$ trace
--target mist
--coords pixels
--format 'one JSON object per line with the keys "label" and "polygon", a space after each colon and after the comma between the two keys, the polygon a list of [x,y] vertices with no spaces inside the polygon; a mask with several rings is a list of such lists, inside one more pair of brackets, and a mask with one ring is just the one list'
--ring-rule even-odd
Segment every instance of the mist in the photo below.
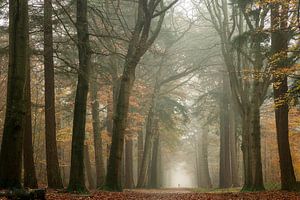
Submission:
{"label": "mist", "polygon": [[[281,191],[299,192],[300,161],[299,51],[300,47],[299,10],[299,1],[215,0],[105,0],[101,1],[91,0],[21,0],[0,0],[0,96],[0,197],[13,198],[37,196],[42,199],[74,198],[71,194],[86,195],[95,199],[105,199],[110,195],[120,195],[120,199],[160,199],[167,193],[166,199],[172,199],[177,194],[184,194],[183,200],[194,196],[201,199],[212,193],[212,199],[219,198],[218,193],[233,192],[238,195],[225,198],[243,198],[243,192],[259,192],[250,198],[277,199],[277,195],[292,195]],[[279,191],[271,197],[269,191]]]}

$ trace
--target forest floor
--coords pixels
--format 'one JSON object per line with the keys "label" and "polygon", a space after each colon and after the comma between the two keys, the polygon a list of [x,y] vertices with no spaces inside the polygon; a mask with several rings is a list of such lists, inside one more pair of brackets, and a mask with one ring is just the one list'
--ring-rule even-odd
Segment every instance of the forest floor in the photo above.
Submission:
{"label": "forest floor", "polygon": [[236,200],[300,200],[300,193],[295,193],[278,191],[258,192],[249,193],[229,192],[225,193],[215,192],[204,193],[200,192],[195,192],[194,190],[186,189],[161,189],[159,190],[126,190],[122,193],[104,192],[98,191],[93,193],[89,196],[82,196],[66,194],[62,194],[51,192],[47,194],[47,199],[51,200],[68,199],[72,200],[83,199],[90,199],[94,200],[98,199],[105,200],[174,200]]}
{"label": "forest floor", "polygon": [[[194,192],[197,190],[191,189],[177,188],[175,189],[143,190],[126,190],[123,192],[109,192],[97,191],[93,192],[89,195],[80,195],[65,193],[61,193],[53,191],[47,191],[46,199],[49,200],[113,200],[300,200],[300,193],[296,193],[279,191],[255,192],[239,193],[241,192],[222,192],[218,191],[210,192]],[[0,198],[1,200],[6,198]]]}

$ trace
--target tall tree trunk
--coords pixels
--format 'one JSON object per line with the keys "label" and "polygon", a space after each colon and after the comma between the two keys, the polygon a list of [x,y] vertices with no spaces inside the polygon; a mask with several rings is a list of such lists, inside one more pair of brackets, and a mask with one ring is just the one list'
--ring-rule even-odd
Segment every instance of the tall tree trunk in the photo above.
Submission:
{"label": "tall tree trunk", "polygon": [[101,135],[101,131],[99,113],[99,105],[98,92],[97,79],[91,81],[91,87],[90,91],[91,99],[92,112],[93,130],[94,144],[95,154],[95,158],[96,178],[96,184],[97,188],[99,188],[103,186],[105,178],[105,171],[103,159],[102,139]]}
{"label": "tall tree trunk", "polygon": [[244,182],[243,186],[242,191],[247,191],[251,190],[252,184],[252,172],[251,162],[251,157],[250,150],[249,149],[251,144],[249,143],[251,142],[250,137],[250,124],[249,122],[250,118],[251,118],[249,109],[245,109],[245,112],[242,121],[242,143],[241,147],[243,155],[243,160],[244,178]]}
{"label": "tall tree trunk", "polygon": [[121,172],[123,152],[125,130],[127,126],[127,118],[129,106],[129,99],[132,88],[134,83],[135,77],[135,68],[139,60],[135,60],[131,61],[127,60],[124,69],[123,75],[121,79],[120,85],[120,89],[119,89],[116,107],[116,113],[114,113],[113,125],[112,142],[110,150],[110,155],[108,164],[108,168],[105,186],[105,189],[109,190],[118,191],[122,191],[120,176],[121,178],[120,172]]}
{"label": "tall tree trunk", "polygon": [[139,188],[143,188],[146,187],[147,181],[147,176],[149,169],[149,164],[151,159],[151,155],[153,146],[153,138],[154,132],[153,134],[155,124],[157,123],[157,120],[154,113],[154,108],[150,108],[147,119],[146,132],[145,144],[144,149],[142,162],[140,171],[139,171],[137,187]]}
{"label": "tall tree trunk", "polygon": [[[261,152],[261,141],[260,112],[260,108],[262,103],[264,99],[265,94],[262,94],[261,85],[261,80],[258,78],[254,78],[253,83],[253,88],[251,92],[250,108],[252,112],[250,122],[251,129],[250,130],[250,145],[251,161],[253,173],[253,178],[252,182],[251,191],[259,191],[264,190],[262,167]],[[255,63],[253,67],[255,77],[259,77],[258,71],[263,68],[263,58],[261,46],[261,40],[258,36],[253,38],[254,58]]]}
{"label": "tall tree trunk", "polygon": [[89,150],[88,145],[84,145],[84,165],[87,176],[89,187],[89,189],[93,189],[97,188],[95,186],[95,181],[93,177],[92,169],[90,159]]}
{"label": "tall tree trunk", "polygon": [[158,147],[158,167],[157,171],[158,169],[157,175],[158,173],[157,177],[158,175],[157,180],[157,186],[158,188],[162,188],[163,186],[163,175],[164,177],[163,168],[162,157],[161,142],[159,142]]}
{"label": "tall tree trunk", "polygon": [[87,97],[89,85],[90,63],[91,52],[90,48],[89,39],[88,27],[87,12],[88,7],[87,4],[87,0],[77,0],[77,27],[78,43],[79,61],[78,80],[75,100],[74,115],[73,124],[72,143],[71,162],[70,179],[68,189],[71,191],[77,191],[82,192],[86,191],[85,183],[84,168],[84,145],[85,135],[86,115]]}
{"label": "tall tree trunk", "polygon": [[200,188],[201,187],[200,180],[201,179],[200,174],[200,167],[199,152],[200,144],[198,136],[197,135],[195,142],[195,156],[196,158],[195,163],[196,161],[195,166],[195,168],[197,177],[195,178],[197,178],[196,180],[197,186]]}
{"label": "tall tree trunk", "polygon": [[[114,113],[115,105],[115,98],[113,97],[117,96],[115,94],[114,86],[112,86],[112,95],[110,96],[109,97],[107,101],[107,108],[106,125],[106,129],[109,136],[112,137],[113,123],[113,116],[115,112]],[[110,149],[110,143],[107,143],[106,148],[106,155],[107,153],[106,161],[107,165],[108,165],[109,159]],[[108,166],[107,167],[106,165],[106,170],[107,168]],[[113,77],[112,79],[114,80]],[[112,85],[114,85],[113,83]]]}
{"label": "tall tree trunk", "polygon": [[46,145],[46,161],[47,177],[48,187],[57,189],[59,188],[63,188],[63,185],[59,168],[59,164],[57,152],[56,131],[55,103],[55,93],[54,72],[53,49],[53,41],[52,18],[52,0],[44,0],[44,66],[45,88],[45,123]]}
{"label": "tall tree trunk", "polygon": [[142,161],[143,157],[144,145],[144,134],[142,130],[138,133],[138,165],[137,169],[138,169],[137,173],[138,175],[141,169]]}
{"label": "tall tree trunk", "polygon": [[205,188],[211,188],[212,186],[209,169],[208,156],[208,147],[209,143],[208,138],[208,128],[206,127],[204,127],[201,134],[201,138],[200,142],[201,144],[199,150],[199,174],[200,178],[199,183],[200,181],[200,187]]}
{"label": "tall tree trunk", "polygon": [[243,191],[259,191],[264,190],[263,180],[262,167],[261,157],[260,124],[260,106],[257,102],[257,98],[256,98],[249,106],[244,115],[243,120],[242,146],[244,165],[244,182]]}
{"label": "tall tree trunk", "polygon": [[[120,82],[121,80],[118,76],[116,71],[115,70],[113,74],[112,72],[112,96],[108,99],[108,103],[107,120],[107,131],[110,137],[112,137],[113,127],[113,123],[114,115],[116,112],[117,103],[119,90],[120,86]],[[108,143],[107,146],[107,155],[110,155],[110,152],[111,144]],[[109,157],[109,156],[107,156],[107,167],[108,169]],[[112,60],[111,63],[114,63]]]}
{"label": "tall tree trunk", "polygon": [[[158,127],[156,127],[155,134],[152,151],[152,156],[149,174],[149,187],[152,188],[158,188],[158,156],[160,137],[159,139]],[[156,126],[158,125],[157,123]]]}
{"label": "tall tree trunk", "polygon": [[31,104],[31,80],[30,71],[31,73],[30,66],[30,59],[28,56],[28,64],[26,81],[25,96],[26,114],[23,127],[24,129],[23,151],[24,179],[24,187],[31,188],[38,188],[38,187],[36,176],[36,172],[34,162],[33,151],[32,130],[32,125]]}
{"label": "tall tree trunk", "polygon": [[138,176],[138,180],[137,187],[140,188],[146,187],[147,181],[147,175],[148,171],[149,163],[151,159],[151,155],[153,146],[153,141],[156,129],[158,125],[158,118],[156,115],[156,108],[157,100],[160,89],[159,85],[157,80],[156,82],[152,96],[150,107],[147,118],[146,130],[145,145],[144,143],[143,157],[140,170]]}
{"label": "tall tree trunk", "polygon": [[[281,186],[283,190],[295,190],[297,185],[292,160],[289,141],[289,120],[288,111],[289,113],[288,103],[286,97],[288,90],[287,74],[281,71],[284,67],[285,69],[288,65],[287,59],[288,43],[288,33],[286,30],[287,26],[288,14],[288,6],[282,5],[281,14],[279,8],[281,3],[277,3],[279,4],[273,5],[272,12],[272,27],[273,29],[271,41],[272,43],[271,47],[273,56],[272,59],[279,60],[273,64],[275,71],[273,83],[274,96],[275,106],[276,104],[275,111],[276,127],[278,148],[280,164],[281,178]],[[274,61],[270,61],[273,63]]]}
{"label": "tall tree trunk", "polygon": [[229,117],[228,112],[229,114],[229,110],[228,106],[229,106],[227,91],[226,93],[228,86],[226,78],[228,77],[224,76],[223,79],[223,89],[222,96],[220,100],[220,169],[219,173],[220,177],[219,182],[219,187],[222,188],[227,188],[231,187],[231,175],[230,156],[229,137]]}
{"label": "tall tree trunk", "polygon": [[6,111],[0,157],[0,188],[18,188],[22,187],[21,183],[22,161],[23,125],[25,117],[25,86],[28,61],[28,0],[18,1],[20,0],[9,0],[9,62],[8,73],[7,94]]}
{"label": "tall tree trunk", "polygon": [[[121,160],[122,165],[121,169],[120,174],[121,187],[124,188],[125,178],[125,161],[126,151],[123,151],[122,162]],[[125,149],[126,144],[124,141],[124,145],[123,149]]]}
{"label": "tall tree trunk", "polygon": [[250,122],[251,124],[252,122],[252,127],[250,139],[252,139],[251,144],[252,161],[253,179],[251,191],[259,191],[264,190],[263,179],[262,169],[261,152],[261,141],[260,120],[260,108],[259,110],[260,105],[255,104],[257,105],[252,105],[253,113],[253,117]]}
{"label": "tall tree trunk", "polygon": [[231,167],[232,185],[234,187],[238,187],[239,185],[239,181],[238,164],[237,145],[237,138],[236,129],[237,131],[236,124],[236,116],[234,110],[235,110],[233,105],[231,103],[230,106],[231,104],[229,116],[230,120],[230,150],[231,156],[230,154],[231,160]]}
{"label": "tall tree trunk", "polygon": [[[165,11],[159,14],[159,19],[154,32],[151,34],[151,23],[154,17],[154,12],[159,4],[155,4],[152,0],[149,5],[146,1],[138,1],[138,9],[137,19],[133,33],[129,43],[124,65],[123,74],[121,78],[120,85],[117,98],[116,110],[113,121],[112,142],[108,166],[108,171],[106,179],[105,189],[110,190],[117,191],[121,191],[122,189],[120,182],[120,173],[121,163],[123,151],[125,130],[127,125],[127,119],[129,104],[129,99],[132,88],[134,84],[135,78],[135,71],[138,64],[141,58],[146,52],[153,43],[157,37],[160,31],[165,15]],[[169,8],[173,5],[171,4]],[[173,2],[176,3],[177,1]]]}
{"label": "tall tree trunk", "polygon": [[69,175],[68,170],[69,172],[68,168],[70,168],[65,164],[67,161],[66,162],[66,157],[65,152],[63,148],[59,148],[59,151],[61,151],[61,159],[62,163],[65,163],[61,166],[61,173],[62,181],[64,186],[67,186],[68,182]]}
{"label": "tall tree trunk", "polygon": [[130,189],[134,188],[133,170],[133,142],[132,138],[128,138],[127,140],[126,138],[125,149],[125,174],[124,187],[128,189]]}

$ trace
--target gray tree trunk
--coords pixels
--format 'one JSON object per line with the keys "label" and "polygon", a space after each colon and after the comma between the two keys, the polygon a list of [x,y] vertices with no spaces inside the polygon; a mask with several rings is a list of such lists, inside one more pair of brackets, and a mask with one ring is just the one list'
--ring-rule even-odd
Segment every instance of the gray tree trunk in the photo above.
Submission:
{"label": "gray tree trunk", "polygon": [[[159,188],[158,179],[159,172],[158,169],[158,160],[159,154],[158,156],[159,151],[159,147],[160,139],[158,130],[156,130],[156,131],[153,144],[152,153],[152,158],[150,164],[150,169],[148,173],[149,173],[149,185],[147,185],[151,188]],[[155,128],[158,129],[158,128],[159,127]]]}
{"label": "gray tree trunk", "polygon": [[220,156],[219,187],[222,188],[227,188],[231,187],[232,183],[231,176],[230,153],[230,148],[229,117],[229,106],[228,87],[228,83],[227,78],[224,74],[223,81],[223,86],[221,94],[220,105]]}
{"label": "gray tree trunk", "polygon": [[199,143],[200,141],[199,154],[199,186],[202,188],[211,188],[212,186],[209,169],[208,156],[208,147],[209,143],[208,138],[208,129],[207,127],[203,127]]}
{"label": "gray tree trunk", "polygon": [[236,129],[237,131],[236,124],[236,116],[234,111],[235,109],[231,102],[230,112],[229,110],[230,124],[230,150],[231,156],[230,154],[231,160],[231,167],[232,185],[233,187],[237,187],[240,185],[239,182],[238,158],[237,149],[237,138]]}
{"label": "gray tree trunk", "polygon": [[160,88],[156,85],[153,93],[150,107],[147,118],[146,131],[145,145],[144,147],[143,158],[140,171],[139,172],[137,187],[142,188],[146,187],[147,183],[147,178],[149,167],[149,163],[150,163],[154,139],[155,131],[158,121],[157,117],[155,113],[156,112],[157,96],[159,94]]}
{"label": "gray tree trunk", "polygon": [[126,141],[125,146],[125,173],[124,188],[131,189],[135,187],[134,185],[133,172],[133,142],[132,138],[128,138]]}
{"label": "gray tree trunk", "polygon": [[[151,2],[141,1],[138,2],[138,10],[137,19],[133,33],[129,43],[128,49],[125,60],[123,74],[121,78],[116,107],[115,111],[116,110],[113,121],[112,142],[109,159],[108,166],[108,171],[106,179],[105,189],[108,190],[118,191],[122,191],[122,187],[120,182],[121,163],[123,152],[125,130],[127,126],[127,118],[129,106],[129,99],[130,95],[135,79],[135,71],[138,64],[141,58],[146,52],[153,43],[157,37],[160,31],[163,21],[166,12],[162,12],[160,16],[154,32],[153,31],[151,35],[151,23],[154,17],[155,5],[157,6],[160,4],[155,4],[155,0],[151,0]],[[154,5],[154,8],[149,8],[149,5]],[[177,1],[173,2],[176,3]]]}
{"label": "gray tree trunk", "polygon": [[86,173],[89,186],[89,189],[94,189],[96,188],[95,183],[94,177],[92,171],[92,169],[90,159],[89,150],[88,145],[84,145],[84,165]]}
{"label": "gray tree trunk", "polygon": [[97,78],[94,78],[96,79],[91,81],[90,94],[92,111],[93,131],[95,158],[96,179],[96,187],[99,188],[103,186],[105,178],[105,172],[103,155],[102,142],[101,131],[99,113],[99,100],[98,93]]}
{"label": "gray tree trunk", "polygon": [[78,80],[76,92],[73,123],[72,144],[71,160],[70,179],[68,189],[69,191],[86,192],[84,169],[84,146],[85,134],[86,116],[87,96],[89,88],[90,62],[91,52],[89,42],[88,24],[87,15],[88,6],[87,5],[87,0],[77,0],[77,27],[78,43],[79,61]]}
{"label": "gray tree trunk", "polygon": [[144,134],[142,130],[138,133],[138,166],[137,170],[138,169],[137,173],[138,175],[141,169],[142,161],[143,157],[144,145]]}

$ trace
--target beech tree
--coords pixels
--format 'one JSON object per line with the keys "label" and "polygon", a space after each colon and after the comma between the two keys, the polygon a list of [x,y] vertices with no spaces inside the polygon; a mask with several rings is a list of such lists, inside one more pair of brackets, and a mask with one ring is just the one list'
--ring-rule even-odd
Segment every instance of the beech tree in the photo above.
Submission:
{"label": "beech tree", "polygon": [[76,0],[77,16],[77,22],[76,24],[78,40],[77,42],[79,57],[78,81],[77,85],[75,101],[74,112],[73,124],[72,143],[71,164],[69,185],[67,190],[74,191],[78,191],[83,192],[87,190],[85,185],[84,164],[84,148],[85,134],[87,102],[87,98],[89,87],[90,65],[91,52],[90,47],[89,41],[88,22],[87,17],[88,11],[87,0]]}
{"label": "beech tree", "polygon": [[[263,53],[264,48],[262,44],[266,41],[263,33],[258,30],[265,28],[265,21],[268,8],[264,6],[257,8],[253,6],[253,12],[246,12],[247,8],[253,2],[244,2],[236,1],[232,6],[232,13],[230,14],[228,1],[214,1],[210,2],[206,1],[205,4],[209,12],[211,21],[220,37],[221,44],[221,50],[230,82],[231,91],[233,96],[234,102],[238,109],[242,120],[242,146],[244,166],[244,185],[243,190],[264,190],[262,172],[260,134],[260,108],[265,98],[270,82],[269,67],[265,65],[266,58]],[[231,14],[235,17],[231,18],[234,22],[231,27],[229,21]],[[219,13],[217,8],[219,2],[222,8]],[[253,47],[252,49],[246,48],[250,46]],[[247,26],[247,31],[243,28]],[[234,38],[234,34],[238,35]]]}
{"label": "beech tree", "polygon": [[275,111],[276,127],[278,147],[280,163],[281,177],[282,190],[299,190],[299,185],[296,180],[290,148],[289,137],[289,108],[287,96],[288,94],[288,75],[281,70],[283,70],[290,67],[292,64],[289,60],[288,56],[289,46],[289,42],[292,34],[291,33],[288,26],[289,20],[289,4],[285,2],[275,2],[271,4],[271,25],[272,29],[271,38],[271,48],[272,56],[270,60],[270,64],[274,70],[273,77],[273,84],[275,107]]}
{"label": "beech tree", "polygon": [[[120,178],[121,168],[121,163],[123,152],[125,129],[127,125],[127,118],[130,94],[135,80],[135,70],[141,58],[156,39],[160,31],[166,11],[174,5],[179,0],[176,0],[167,6],[165,6],[162,0],[157,1],[153,0],[139,0],[138,3],[137,19],[128,47],[123,70],[123,74],[121,78],[116,107],[113,120],[112,141],[108,165],[108,169],[105,186],[106,190],[120,191],[122,190]],[[152,34],[151,33],[151,25],[156,17],[160,17]]]}
{"label": "beech tree", "polygon": [[219,118],[220,124],[220,158],[219,183],[219,187],[222,188],[230,188],[232,184],[231,178],[230,147],[230,134],[229,111],[230,91],[228,90],[229,86],[229,82],[228,78],[224,73],[222,83],[223,86],[220,89],[220,101],[219,99],[220,105],[220,120]]}
{"label": "beech tree", "polygon": [[26,75],[27,75],[26,79],[25,92],[25,102],[26,110],[23,131],[24,131],[23,142],[23,152],[24,178],[24,187],[33,188],[38,188],[35,165],[34,160],[33,138],[32,135],[32,124],[31,103],[31,77],[30,56],[28,56],[28,66]]}
{"label": "beech tree", "polygon": [[[96,187],[99,188],[104,185],[105,177],[105,173],[104,164],[102,143],[101,132],[102,130],[100,126],[99,109],[99,105],[98,92],[99,88],[97,84],[98,78],[97,80],[97,75],[94,75],[92,80],[91,81],[90,94],[92,111],[93,129],[93,135],[95,152],[95,156],[96,176]],[[94,73],[92,74],[96,74],[95,68],[93,71]]]}
{"label": "beech tree", "polygon": [[53,46],[52,9],[52,0],[44,0],[44,68],[45,90],[45,123],[46,145],[46,153],[47,171],[47,175],[48,187],[53,188],[63,188],[59,165],[57,152],[56,131],[55,103],[55,94],[54,73],[54,69],[53,52],[54,54]]}
{"label": "beech tree", "polygon": [[21,180],[22,168],[22,155],[23,133],[22,129],[25,118],[25,95],[26,77],[28,65],[28,33],[28,0],[21,1],[11,0],[9,2],[9,64],[7,94],[6,111],[0,157],[0,188],[21,188],[22,186]]}

